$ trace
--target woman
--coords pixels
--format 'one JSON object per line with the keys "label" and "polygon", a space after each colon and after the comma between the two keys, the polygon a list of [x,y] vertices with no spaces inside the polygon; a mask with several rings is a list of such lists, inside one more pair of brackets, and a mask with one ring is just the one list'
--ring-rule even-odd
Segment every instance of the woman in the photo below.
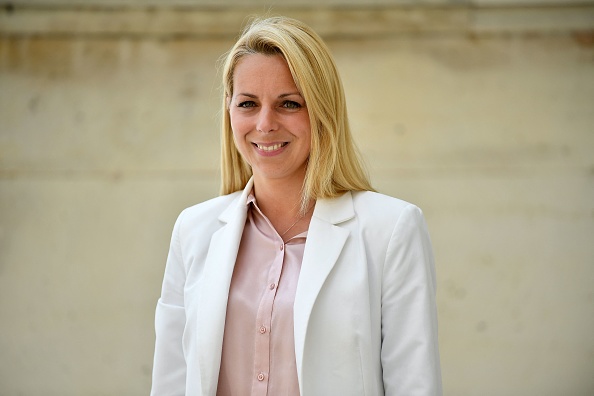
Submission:
{"label": "woman", "polygon": [[268,18],[248,27],[227,56],[223,77],[222,176],[222,196],[184,210],[175,224],[156,316],[156,340],[152,395],[301,395],[305,396],[346,395],[441,395],[441,385],[436,322],[434,266],[430,241],[421,211],[414,205],[373,192],[360,164],[349,130],[342,86],[333,61],[325,44],[308,26],[289,18]]}

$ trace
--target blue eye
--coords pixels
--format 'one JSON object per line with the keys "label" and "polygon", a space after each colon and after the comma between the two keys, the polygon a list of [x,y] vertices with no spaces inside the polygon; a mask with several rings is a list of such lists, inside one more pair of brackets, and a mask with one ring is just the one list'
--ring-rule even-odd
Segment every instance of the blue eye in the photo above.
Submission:
{"label": "blue eye", "polygon": [[298,103],[294,101],[286,101],[283,103],[283,107],[290,109],[298,109],[302,107],[301,104]]}
{"label": "blue eye", "polygon": [[251,101],[243,101],[237,105],[237,107],[246,108],[255,107],[255,102]]}

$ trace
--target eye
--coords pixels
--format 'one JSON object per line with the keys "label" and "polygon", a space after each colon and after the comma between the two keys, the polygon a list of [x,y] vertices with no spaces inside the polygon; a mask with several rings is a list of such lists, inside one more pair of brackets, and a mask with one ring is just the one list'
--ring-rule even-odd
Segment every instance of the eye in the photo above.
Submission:
{"label": "eye", "polygon": [[244,108],[248,108],[255,107],[256,105],[254,101],[243,101],[238,104],[237,107]]}
{"label": "eye", "polygon": [[298,109],[302,107],[303,106],[299,103],[294,101],[290,101],[288,100],[282,103],[282,107],[289,109]]}

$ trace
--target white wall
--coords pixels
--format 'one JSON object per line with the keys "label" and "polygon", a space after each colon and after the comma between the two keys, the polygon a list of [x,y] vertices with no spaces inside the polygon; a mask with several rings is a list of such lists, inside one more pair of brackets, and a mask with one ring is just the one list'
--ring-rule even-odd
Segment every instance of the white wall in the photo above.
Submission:
{"label": "white wall", "polygon": [[[565,27],[546,31],[437,32],[425,21],[423,35],[412,31],[382,36],[328,36],[343,77],[354,131],[378,190],[415,202],[425,210],[437,258],[441,353],[446,396],[531,395],[590,395],[594,393],[594,242],[594,62],[593,34]],[[50,34],[29,35],[6,32],[0,38],[0,395],[141,395],[149,392],[154,338],[152,323],[173,221],[182,208],[218,194],[218,58],[233,42],[228,38]]]}

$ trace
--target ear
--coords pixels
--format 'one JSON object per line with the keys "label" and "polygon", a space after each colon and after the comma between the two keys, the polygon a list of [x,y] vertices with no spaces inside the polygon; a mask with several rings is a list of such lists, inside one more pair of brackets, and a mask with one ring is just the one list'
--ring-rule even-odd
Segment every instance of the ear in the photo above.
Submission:
{"label": "ear", "polygon": [[231,101],[231,97],[228,95],[227,94],[225,98],[226,102],[226,107],[228,111],[230,108]]}

